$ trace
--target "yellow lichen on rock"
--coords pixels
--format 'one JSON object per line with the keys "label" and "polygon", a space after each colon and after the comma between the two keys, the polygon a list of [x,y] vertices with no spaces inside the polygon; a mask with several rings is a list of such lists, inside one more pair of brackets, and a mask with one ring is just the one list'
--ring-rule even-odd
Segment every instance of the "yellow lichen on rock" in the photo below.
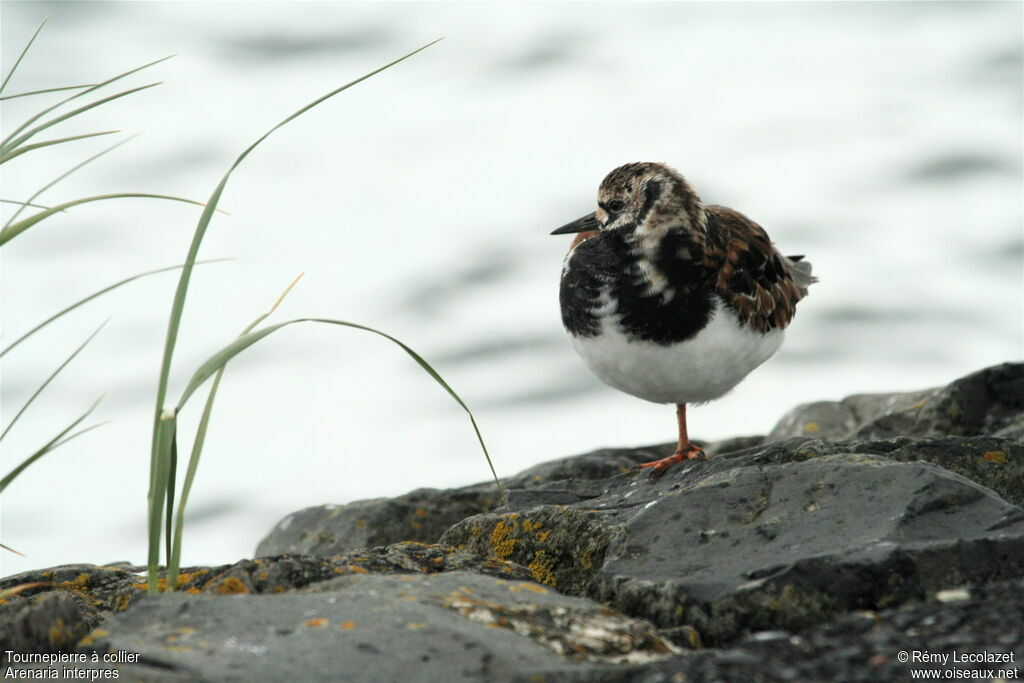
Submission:
{"label": "yellow lichen on rock", "polygon": [[515,549],[518,539],[514,537],[518,530],[518,525],[516,521],[518,515],[512,514],[507,517],[508,523],[504,520],[499,520],[496,524],[491,534],[491,543],[495,556],[502,559],[506,559],[511,556]]}
{"label": "yellow lichen on rock", "polygon": [[524,531],[532,531],[543,527],[543,522],[534,522],[528,518],[523,520],[522,526]]}
{"label": "yellow lichen on rock", "polygon": [[526,590],[540,594],[547,594],[548,590],[534,583],[524,582],[509,583],[509,590],[517,593]]}
{"label": "yellow lichen on rock", "polygon": [[235,577],[228,577],[215,583],[210,591],[217,594],[227,595],[238,594],[246,594],[250,592],[241,580]]}
{"label": "yellow lichen on rock", "polygon": [[78,647],[82,647],[94,645],[97,639],[105,638],[110,634],[109,630],[101,628],[95,629],[78,643]]}
{"label": "yellow lichen on rock", "polygon": [[1003,464],[1006,463],[1006,454],[1001,451],[989,451],[984,454],[983,458],[986,462]]}
{"label": "yellow lichen on rock", "polygon": [[557,584],[557,578],[552,570],[556,562],[555,558],[547,555],[546,551],[540,550],[535,553],[533,561],[527,567],[530,571],[534,579],[540,583],[555,587]]}

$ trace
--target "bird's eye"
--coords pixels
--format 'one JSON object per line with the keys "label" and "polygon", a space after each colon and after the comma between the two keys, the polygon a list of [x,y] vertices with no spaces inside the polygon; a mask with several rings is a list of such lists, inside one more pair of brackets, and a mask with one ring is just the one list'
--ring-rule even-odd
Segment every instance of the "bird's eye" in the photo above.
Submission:
{"label": "bird's eye", "polygon": [[625,202],[621,200],[617,199],[608,203],[608,209],[613,212],[617,212],[622,211],[625,207]]}

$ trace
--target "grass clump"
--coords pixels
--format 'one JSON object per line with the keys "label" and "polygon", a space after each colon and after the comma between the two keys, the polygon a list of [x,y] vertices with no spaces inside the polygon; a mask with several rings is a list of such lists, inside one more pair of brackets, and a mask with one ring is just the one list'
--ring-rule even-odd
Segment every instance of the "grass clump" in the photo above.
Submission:
{"label": "grass clump", "polygon": [[[278,129],[332,97],[436,44],[436,40],[333,90],[292,113],[253,142],[231,164],[205,203],[164,195],[137,193],[106,194],[70,200],[50,207],[35,202],[40,194],[74,171],[118,146],[109,148],[74,167],[19,204],[19,208],[0,231],[0,247],[48,218],[82,204],[118,198],[140,197],[189,202],[203,207],[182,265],[158,269],[126,278],[82,299],[40,323],[0,352],[0,357],[55,320],[102,294],[145,276],[174,269],[180,271],[169,313],[154,408],[148,494],[148,520],[147,589],[157,593],[163,584],[173,590],[178,580],[186,504],[199,464],[215,398],[227,363],[252,345],[283,328],[300,323],[313,323],[370,332],[399,346],[466,412],[499,490],[502,490],[476,420],[466,403],[425,359],[402,341],[373,327],[334,318],[299,318],[259,328],[297,282],[293,282],[270,309],[246,327],[238,337],[213,354],[196,369],[176,402],[168,402],[170,373],[193,268],[203,262],[197,261],[199,250],[230,177],[251,152]],[[0,88],[0,99],[34,96],[61,91],[72,91],[70,96],[28,118],[0,143],[0,164],[43,148],[118,132],[101,131],[36,142],[35,135],[101,105],[144,91],[158,82],[132,88],[96,99],[60,115],[55,112],[62,106],[163,61],[159,59],[96,84],[61,87],[3,96],[2,91],[43,25],[39,27]],[[174,506],[178,459],[178,415],[199,389],[213,377],[192,445],[176,512]],[[71,433],[95,409],[96,404],[0,481],[0,491],[38,458],[97,425]],[[63,368],[67,366],[98,333],[98,328],[58,367],[26,403],[15,420]],[[167,564],[167,582],[158,581],[162,537]],[[22,212],[29,208],[37,210],[27,217],[17,220]]]}

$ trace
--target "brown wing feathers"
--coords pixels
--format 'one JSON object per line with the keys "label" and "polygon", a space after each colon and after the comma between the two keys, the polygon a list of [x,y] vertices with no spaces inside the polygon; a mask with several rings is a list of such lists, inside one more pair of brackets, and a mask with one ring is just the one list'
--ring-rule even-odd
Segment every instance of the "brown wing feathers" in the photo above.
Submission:
{"label": "brown wing feathers", "polygon": [[715,284],[717,292],[725,304],[735,311],[742,323],[760,332],[785,328],[793,318],[796,304],[806,293],[806,287],[799,287],[793,276],[793,263],[776,251],[765,231],[758,225],[736,211],[721,206],[708,206],[709,232],[715,232],[708,249],[709,265],[719,268]]}

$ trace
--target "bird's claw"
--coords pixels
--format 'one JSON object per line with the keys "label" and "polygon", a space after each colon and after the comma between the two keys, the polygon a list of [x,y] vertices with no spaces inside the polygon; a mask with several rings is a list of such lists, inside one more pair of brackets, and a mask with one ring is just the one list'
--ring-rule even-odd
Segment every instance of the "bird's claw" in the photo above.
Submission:
{"label": "bird's claw", "polygon": [[636,469],[642,469],[649,468],[648,478],[653,480],[659,478],[670,468],[674,465],[687,460],[703,460],[707,457],[701,448],[691,445],[691,449],[677,451],[668,457],[653,461],[637,464]]}

